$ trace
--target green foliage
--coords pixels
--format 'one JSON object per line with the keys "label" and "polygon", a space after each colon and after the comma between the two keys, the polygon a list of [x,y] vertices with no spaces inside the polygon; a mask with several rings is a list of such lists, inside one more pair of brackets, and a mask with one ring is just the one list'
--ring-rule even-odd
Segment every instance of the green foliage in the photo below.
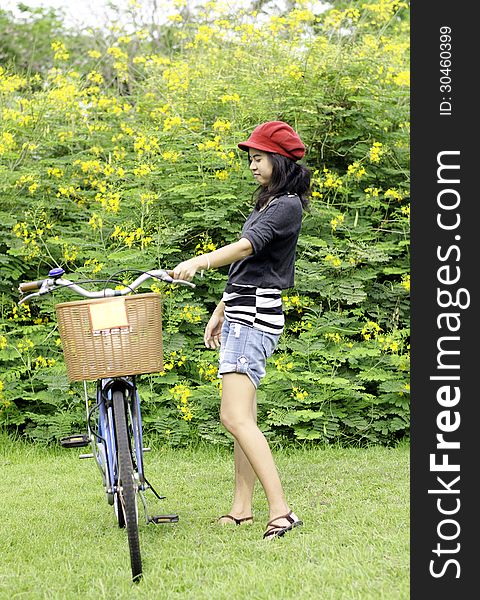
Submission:
{"label": "green foliage", "polygon": [[40,72],[46,70],[51,64],[51,52],[50,43],[52,39],[65,35],[61,14],[51,8],[30,8],[21,2],[17,5],[22,16],[16,20],[11,12],[0,9],[0,30],[2,34],[0,38],[0,64],[13,64],[18,69],[34,72]]}
{"label": "green foliage", "polygon": [[[171,268],[181,260],[237,240],[242,222],[251,209],[253,186],[244,153],[236,147],[260,121],[279,119],[293,124],[307,145],[306,162],[313,172],[312,208],[306,213],[298,246],[295,289],[285,291],[286,331],[259,390],[259,423],[270,440],[314,440],[347,444],[392,443],[409,433],[409,170],[408,4],[392,0],[349,2],[314,15],[306,2],[294,2],[282,15],[240,10],[228,15],[211,3],[195,14],[174,14],[154,38],[146,29],[127,34],[118,30],[92,35],[60,34],[52,41],[43,69],[0,68],[0,282],[1,304],[0,339],[0,422],[45,442],[82,425],[83,386],[67,382],[55,323],[53,298],[16,308],[18,282],[44,277],[50,268],[61,264],[73,279],[107,279],[122,269]],[[146,428],[174,446],[200,437],[221,445],[230,441],[218,423],[219,387],[215,353],[202,348],[203,328],[224,287],[226,270],[208,272],[194,291],[152,287],[164,295],[165,373],[141,377]],[[62,292],[54,300],[74,299]]]}

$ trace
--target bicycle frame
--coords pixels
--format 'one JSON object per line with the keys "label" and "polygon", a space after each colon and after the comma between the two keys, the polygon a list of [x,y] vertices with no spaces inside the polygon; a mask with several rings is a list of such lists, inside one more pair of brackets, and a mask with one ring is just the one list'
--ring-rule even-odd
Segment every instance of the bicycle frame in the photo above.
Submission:
{"label": "bicycle frame", "polygon": [[[94,458],[100,471],[108,503],[113,506],[118,484],[117,448],[114,425],[112,395],[114,389],[120,389],[123,393],[126,400],[126,415],[131,438],[131,454],[139,493],[144,510],[146,523],[159,522],[160,517],[164,522],[177,522],[177,515],[166,515],[154,517],[149,515],[145,493],[149,488],[158,499],[164,499],[164,496],[160,496],[146,479],[144,471],[144,452],[149,449],[143,448],[143,434],[139,392],[137,388],[135,377],[128,377],[101,379],[97,381],[95,403],[90,409],[88,394],[86,390],[87,420],[88,435],[90,439],[92,450],[91,454],[81,455],[81,458]],[[92,418],[97,412],[94,426],[92,428]]]}
{"label": "bicycle frame", "polygon": [[[92,454],[83,457],[94,457],[101,473],[106,495],[109,504],[114,505],[114,497],[118,480],[118,466],[116,462],[117,451],[113,413],[112,392],[109,388],[115,379],[102,379],[97,381],[95,403],[90,411],[88,407],[88,396],[86,396],[87,410],[87,428],[92,448]],[[91,419],[95,412],[96,415],[95,425],[92,427]]]}

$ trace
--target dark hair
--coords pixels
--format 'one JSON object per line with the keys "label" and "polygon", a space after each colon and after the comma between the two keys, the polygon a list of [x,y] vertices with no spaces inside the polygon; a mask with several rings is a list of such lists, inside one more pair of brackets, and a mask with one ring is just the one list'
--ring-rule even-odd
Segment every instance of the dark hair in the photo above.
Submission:
{"label": "dark hair", "polygon": [[308,209],[309,205],[311,174],[310,170],[305,166],[296,162],[289,158],[276,153],[268,153],[272,166],[272,174],[270,183],[268,187],[260,187],[253,193],[256,198],[256,208],[259,209],[265,205],[271,197],[277,197],[281,195],[289,193],[298,195],[304,209]]}

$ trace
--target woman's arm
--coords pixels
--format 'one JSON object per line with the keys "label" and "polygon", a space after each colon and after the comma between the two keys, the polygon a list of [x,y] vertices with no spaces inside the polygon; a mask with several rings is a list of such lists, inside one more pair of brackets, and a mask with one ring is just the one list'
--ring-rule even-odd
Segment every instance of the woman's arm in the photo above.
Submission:
{"label": "woman's arm", "polygon": [[209,253],[200,255],[180,263],[173,269],[173,278],[190,281],[198,270],[205,270],[211,268],[216,268],[227,265],[247,257],[253,253],[253,247],[249,240],[242,237],[239,241],[229,244]]}
{"label": "woman's arm", "polygon": [[215,349],[220,347],[221,331],[224,320],[224,312],[225,304],[221,300],[213,312],[211,317],[205,329],[204,338],[204,343],[207,348]]}

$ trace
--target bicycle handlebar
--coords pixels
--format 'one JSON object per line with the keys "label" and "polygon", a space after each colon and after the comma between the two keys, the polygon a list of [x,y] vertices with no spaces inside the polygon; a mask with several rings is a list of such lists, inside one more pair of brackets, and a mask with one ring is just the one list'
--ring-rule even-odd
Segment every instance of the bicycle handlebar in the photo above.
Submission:
{"label": "bicycle handlebar", "polygon": [[38,281],[25,282],[20,284],[18,288],[20,292],[24,292],[33,290],[40,289],[42,284],[43,284],[44,280],[36,280]]}
{"label": "bicycle handlebar", "polygon": [[57,276],[35,281],[21,283],[18,288],[20,293],[35,290],[39,291],[28,295],[20,300],[18,304],[21,304],[32,297],[46,294],[63,287],[67,287],[74,292],[86,298],[98,298],[119,296],[123,296],[132,292],[144,282],[151,278],[161,280],[168,283],[186,285],[195,288],[195,284],[185,280],[173,279],[166,270],[158,269],[144,272],[131,283],[120,290],[115,290],[111,288],[105,288],[101,291],[88,291],[78,284],[66,279]]}

